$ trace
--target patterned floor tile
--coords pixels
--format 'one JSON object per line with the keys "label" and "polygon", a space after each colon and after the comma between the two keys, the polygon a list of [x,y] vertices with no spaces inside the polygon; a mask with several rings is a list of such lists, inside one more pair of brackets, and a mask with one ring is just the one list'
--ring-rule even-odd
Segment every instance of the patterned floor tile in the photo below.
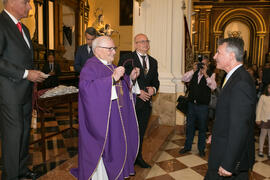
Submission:
{"label": "patterned floor tile", "polygon": [[183,154],[179,154],[179,152],[180,148],[174,148],[176,149],[172,149],[166,150],[166,152],[175,158],[187,155],[192,154],[190,152]]}
{"label": "patterned floor tile", "polygon": [[184,137],[180,135],[176,134],[171,138],[171,140],[175,140],[184,139]]}
{"label": "patterned floor tile", "polygon": [[169,142],[165,149],[165,150],[177,148],[180,148],[180,146],[174,143],[170,142]]}
{"label": "patterned floor tile", "polygon": [[199,174],[191,169],[189,168],[185,168],[187,169],[184,169],[174,172],[168,174],[174,178],[174,179],[179,180],[202,180],[205,178]]}
{"label": "patterned floor tile", "polygon": [[201,158],[197,156],[192,154],[193,155],[188,155],[177,158],[177,160],[189,167],[192,167],[200,165],[205,164],[208,162],[206,161]]}
{"label": "patterned floor tile", "polygon": [[191,169],[195,171],[199,174],[203,176],[205,176],[208,168],[208,165],[206,164],[201,164],[203,165],[194,166],[196,167],[191,167]]}
{"label": "patterned floor tile", "polygon": [[155,164],[151,169],[148,174],[146,178],[158,177],[157,176],[168,174],[167,173],[166,171],[165,171],[159,166]]}
{"label": "patterned floor tile", "polygon": [[167,160],[173,159],[175,158],[166,152],[164,151],[162,152],[161,153],[159,157],[156,162],[159,162]]}
{"label": "patterned floor tile", "polygon": [[253,176],[249,179],[256,180],[263,180],[268,179],[263,176],[255,172],[252,172],[251,176]]}
{"label": "patterned floor tile", "polygon": [[173,160],[169,160],[155,163],[158,165],[164,170],[169,173],[170,172],[172,172],[177,171],[182,169],[187,168],[187,166],[175,159],[171,159]]}
{"label": "patterned floor tile", "polygon": [[165,174],[167,175],[163,175],[150,178],[147,178],[147,180],[173,180],[175,179],[170,176],[171,175]]}
{"label": "patterned floor tile", "polygon": [[182,145],[183,147],[185,143],[185,139],[176,139],[178,140],[174,140],[170,141],[175,144],[176,144],[181,147]]}

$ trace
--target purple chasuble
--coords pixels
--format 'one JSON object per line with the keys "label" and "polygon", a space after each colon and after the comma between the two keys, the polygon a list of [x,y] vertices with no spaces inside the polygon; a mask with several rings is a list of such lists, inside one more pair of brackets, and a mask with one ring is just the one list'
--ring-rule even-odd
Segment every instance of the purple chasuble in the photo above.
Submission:
{"label": "purple chasuble", "polygon": [[134,102],[134,96],[130,96],[129,89],[130,78],[126,74],[121,82],[116,84],[116,88],[118,99],[111,100],[112,80],[113,68],[117,68],[113,65],[106,66],[94,56],[86,62],[80,74],[78,107],[79,125],[78,160],[78,168],[71,170],[71,173],[80,180],[87,180],[91,178],[101,158],[102,158],[105,166],[108,177],[110,180],[119,179],[123,179],[134,173],[134,163],[137,155],[139,142],[138,125],[135,113]]}

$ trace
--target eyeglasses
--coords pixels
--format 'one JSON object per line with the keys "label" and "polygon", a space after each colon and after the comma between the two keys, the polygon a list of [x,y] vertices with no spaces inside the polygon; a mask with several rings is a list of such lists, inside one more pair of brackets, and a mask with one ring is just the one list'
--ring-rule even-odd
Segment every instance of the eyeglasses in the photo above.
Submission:
{"label": "eyeglasses", "polygon": [[111,51],[115,50],[116,52],[117,48],[118,47],[105,47],[99,46],[97,47],[107,49]]}
{"label": "eyeglasses", "polygon": [[141,40],[143,41],[138,41],[135,43],[140,43],[145,44],[146,43],[150,43],[150,40]]}

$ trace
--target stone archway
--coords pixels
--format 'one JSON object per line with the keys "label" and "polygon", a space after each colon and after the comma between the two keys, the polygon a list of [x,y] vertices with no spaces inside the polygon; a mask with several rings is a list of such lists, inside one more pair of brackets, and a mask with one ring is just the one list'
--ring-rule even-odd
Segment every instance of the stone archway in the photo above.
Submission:
{"label": "stone archway", "polygon": [[240,21],[244,23],[249,26],[251,32],[253,32],[251,35],[251,48],[252,50],[250,54],[252,57],[252,63],[254,64],[261,65],[263,64],[264,54],[267,52],[264,52],[264,44],[265,38],[267,31],[266,23],[265,22],[262,15],[255,9],[251,8],[240,8],[232,9],[234,8],[229,8],[220,14],[218,18],[215,21],[213,25],[214,43],[214,52],[216,52],[217,45],[218,39],[223,38],[225,28],[228,23],[233,21],[234,20]]}

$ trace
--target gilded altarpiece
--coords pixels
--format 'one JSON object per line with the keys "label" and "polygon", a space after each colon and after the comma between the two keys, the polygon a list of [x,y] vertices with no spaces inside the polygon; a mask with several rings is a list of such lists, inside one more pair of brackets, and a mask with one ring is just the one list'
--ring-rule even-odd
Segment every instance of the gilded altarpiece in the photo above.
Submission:
{"label": "gilded altarpiece", "polygon": [[63,18],[64,14],[63,9],[69,8],[75,16],[74,19],[74,26],[70,27],[74,37],[74,41],[69,42],[74,44],[74,51],[83,42],[84,36],[84,32],[88,24],[90,7],[89,8],[88,0],[34,0],[35,16],[36,25],[33,39],[34,51],[34,56],[35,64],[39,70],[46,59],[46,55],[48,51],[54,51],[56,58],[60,63],[60,65],[64,67],[64,71],[68,71],[70,65],[73,64],[73,59],[67,59],[63,57],[66,51],[64,43],[65,34],[63,29],[64,25]]}
{"label": "gilded altarpiece", "polygon": [[229,34],[225,34],[225,30],[227,26],[231,23],[240,22],[244,24],[248,29],[250,33],[249,42],[244,43],[249,46],[247,49],[245,63],[248,64],[255,64],[259,66],[263,65],[267,56],[269,56],[270,50],[269,32],[270,16],[270,0],[258,1],[254,1],[250,2],[244,1],[212,0],[214,1],[195,1],[193,2],[195,20],[193,36],[193,51],[196,58],[198,54],[203,54],[207,55],[211,57],[215,54],[217,48],[218,40],[227,36],[241,36],[241,29],[238,31],[233,31]]}

